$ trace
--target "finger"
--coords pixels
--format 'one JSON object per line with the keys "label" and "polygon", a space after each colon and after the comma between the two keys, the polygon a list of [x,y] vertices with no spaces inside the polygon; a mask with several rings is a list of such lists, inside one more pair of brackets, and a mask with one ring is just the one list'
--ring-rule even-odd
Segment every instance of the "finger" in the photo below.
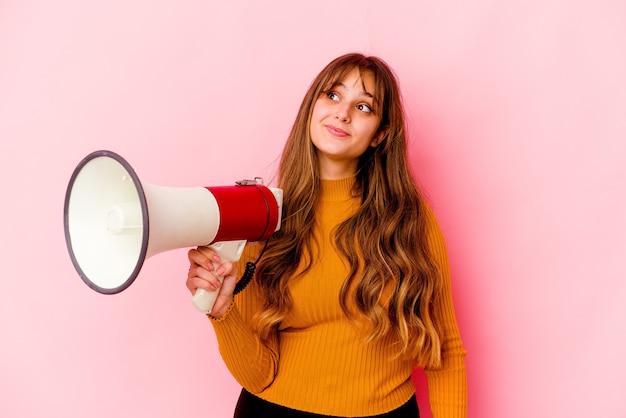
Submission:
{"label": "finger", "polygon": [[[216,270],[210,270],[201,266],[197,266],[191,265],[187,276],[189,280],[193,281],[195,287],[201,287],[207,290],[213,290],[217,288],[221,287],[222,276],[217,274]],[[220,270],[221,272],[225,270]]]}
{"label": "finger", "polygon": [[186,285],[189,290],[194,295],[198,289],[202,289],[211,292],[219,290],[222,286],[221,283],[217,277],[213,276],[214,278],[210,280],[206,280],[197,276],[193,276],[186,281]]}
{"label": "finger", "polygon": [[213,272],[218,276],[230,276],[236,274],[237,270],[237,268],[236,264],[230,261],[226,261],[222,263],[215,266],[216,268]]}
{"label": "finger", "polygon": [[218,253],[211,247],[204,246],[200,246],[196,249],[198,253],[199,253],[207,259],[205,260],[210,260],[211,262],[218,263],[222,262],[222,261]]}
{"label": "finger", "polygon": [[186,286],[193,295],[199,289],[203,289],[207,291],[212,292],[221,289],[221,283],[217,277],[213,276],[209,280],[196,276],[194,276],[187,279]]}
{"label": "finger", "polygon": [[207,247],[199,247],[190,249],[187,255],[189,262],[192,266],[202,266],[209,270],[214,270],[214,263],[221,261],[218,255],[212,250]]}

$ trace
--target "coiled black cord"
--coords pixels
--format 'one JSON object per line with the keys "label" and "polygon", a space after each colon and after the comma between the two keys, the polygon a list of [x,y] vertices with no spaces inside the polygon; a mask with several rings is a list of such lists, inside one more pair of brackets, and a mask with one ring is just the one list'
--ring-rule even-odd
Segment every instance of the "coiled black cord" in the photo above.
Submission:
{"label": "coiled black cord", "polygon": [[233,293],[235,296],[246,288],[253,278],[257,263],[259,262],[267,246],[269,239],[265,241],[264,246],[255,262],[247,262],[245,268],[243,275],[237,283]]}

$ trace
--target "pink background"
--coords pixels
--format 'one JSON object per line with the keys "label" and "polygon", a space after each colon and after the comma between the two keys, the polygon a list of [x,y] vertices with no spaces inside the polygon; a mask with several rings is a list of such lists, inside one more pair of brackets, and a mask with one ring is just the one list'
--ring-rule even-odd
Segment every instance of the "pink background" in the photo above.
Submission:
{"label": "pink background", "polygon": [[[91,151],[110,148],[127,158],[144,182],[176,186],[223,185],[252,175],[270,178],[300,101],[314,75],[334,56],[353,50],[380,55],[394,67],[401,81],[410,122],[412,163],[432,202],[448,241],[458,318],[468,355],[470,417],[625,417],[626,355],[626,3],[620,0],[407,1],[164,1],[0,0],[0,114],[2,218],[0,317],[0,417],[230,417],[239,390],[220,360],[209,322],[192,307],[185,285],[186,249],[174,250],[149,259],[135,285],[117,296],[104,296],[87,289],[73,269],[64,242],[62,214],[66,185],[76,164]],[[429,417],[423,375],[416,374],[424,416]]]}

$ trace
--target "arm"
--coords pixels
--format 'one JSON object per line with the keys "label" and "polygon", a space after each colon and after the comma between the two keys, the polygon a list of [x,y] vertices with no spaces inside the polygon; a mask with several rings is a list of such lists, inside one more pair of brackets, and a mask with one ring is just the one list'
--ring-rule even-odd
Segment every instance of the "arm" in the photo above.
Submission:
{"label": "arm", "polygon": [[463,418],[467,416],[467,387],[465,363],[464,359],[466,352],[463,347],[456,319],[452,295],[450,272],[447,253],[443,236],[433,213],[427,208],[426,212],[428,241],[431,252],[440,269],[442,283],[441,294],[437,304],[437,308],[441,322],[442,358],[441,368],[424,370],[428,380],[429,394],[431,409],[435,418]]}
{"label": "arm", "polygon": [[[267,345],[262,343],[250,326],[252,315],[259,310],[262,305],[258,295],[257,283],[254,279],[245,290],[234,297],[233,292],[237,280],[239,268],[236,264],[216,259],[214,253],[206,247],[202,247],[197,250],[190,250],[189,257],[191,266],[186,285],[193,294],[198,287],[211,292],[219,287],[220,291],[210,316],[217,338],[220,353],[226,365],[233,376],[241,385],[251,392],[256,393],[260,392],[272,383],[277,370],[278,358],[278,340],[277,336]],[[252,247],[248,246],[244,251],[242,261],[251,257],[247,255]],[[212,272],[225,277],[221,285]]]}
{"label": "arm", "polygon": [[262,343],[256,334],[252,332],[249,321],[255,302],[251,297],[256,286],[253,282],[241,294],[236,297],[233,305],[225,316],[219,319],[211,319],[217,337],[220,353],[226,365],[231,373],[240,384],[252,393],[259,393],[273,382],[278,366],[278,340],[277,336],[267,345]]}

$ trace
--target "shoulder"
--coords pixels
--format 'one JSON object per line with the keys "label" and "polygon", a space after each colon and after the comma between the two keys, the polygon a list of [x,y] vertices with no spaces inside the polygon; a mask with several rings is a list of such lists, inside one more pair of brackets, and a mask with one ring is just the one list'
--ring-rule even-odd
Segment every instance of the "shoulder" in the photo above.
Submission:
{"label": "shoulder", "polygon": [[421,197],[421,216],[423,216],[424,222],[426,226],[427,231],[431,229],[439,230],[439,223],[430,203]]}
{"label": "shoulder", "polygon": [[423,232],[430,251],[435,258],[440,259],[440,262],[447,262],[447,254],[445,240],[443,233],[438,220],[430,204],[424,200],[422,200],[421,210],[424,221],[424,227]]}

